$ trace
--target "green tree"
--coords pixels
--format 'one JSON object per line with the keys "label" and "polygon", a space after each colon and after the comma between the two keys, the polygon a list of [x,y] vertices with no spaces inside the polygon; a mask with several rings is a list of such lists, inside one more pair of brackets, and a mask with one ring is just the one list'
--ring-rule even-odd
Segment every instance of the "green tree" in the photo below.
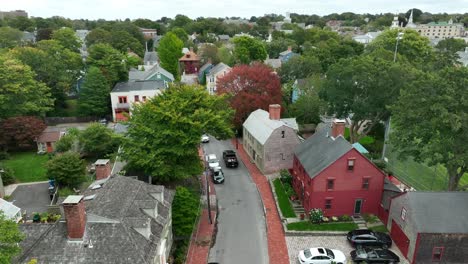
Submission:
{"label": "green tree", "polygon": [[267,54],[266,49],[263,43],[259,40],[246,36],[243,36],[234,38],[233,42],[235,46],[234,51],[234,56],[238,62],[244,64],[248,64],[253,61],[263,61],[267,58]]}
{"label": "green tree", "polygon": [[454,54],[459,51],[463,51],[468,45],[463,39],[448,38],[446,39],[440,40],[436,46],[437,49],[442,52],[447,52],[451,54]]}
{"label": "green tree", "polygon": [[19,29],[21,31],[30,31],[30,32],[34,31],[35,24],[33,20],[26,17],[18,16],[16,17],[7,19],[7,24],[11,27]]}
{"label": "green tree", "polygon": [[121,30],[122,31],[115,31],[111,32],[110,45],[111,43],[112,47],[124,53],[126,53],[129,49],[134,52],[138,54],[141,57],[143,57],[144,49],[143,45],[135,38],[129,33]]}
{"label": "green tree", "polygon": [[117,151],[120,141],[120,136],[114,134],[111,130],[99,123],[94,123],[80,133],[79,138],[83,151],[87,156],[98,158],[104,158],[109,154]]}
{"label": "green tree", "polygon": [[207,63],[210,59],[212,64],[217,64],[221,61],[220,60],[218,56],[218,49],[215,45],[205,44],[201,46],[198,52],[199,57],[201,58],[201,62],[203,63]]}
{"label": "green tree", "polygon": [[179,75],[178,71],[178,67],[179,60],[183,55],[182,53],[183,43],[173,32],[169,32],[161,39],[159,44],[158,51],[159,56],[161,64],[161,67],[165,69],[174,75],[178,79]]}
{"label": "green tree", "polygon": [[175,33],[174,34],[184,43],[186,43],[188,40],[188,35],[186,31],[182,28],[178,27],[174,28],[169,32]]}
{"label": "green tree", "polygon": [[303,124],[317,124],[321,122],[320,115],[325,113],[327,104],[323,100],[319,98],[319,94],[321,83],[324,81],[317,75],[306,79],[304,87],[298,88],[299,97],[294,103],[290,105],[288,110],[290,116],[295,117],[298,123]]}
{"label": "green tree", "polygon": [[305,57],[297,55],[292,57],[280,67],[279,73],[282,83],[293,81],[311,76],[313,74],[322,72],[322,67],[318,58],[311,56]]}
{"label": "green tree", "polygon": [[427,162],[431,165],[444,165],[447,170],[448,178],[447,191],[454,191],[467,188],[464,186],[459,186],[459,182],[462,176],[468,172],[468,148],[466,144],[468,137],[468,69],[464,67],[453,67],[442,70],[440,74],[420,73],[412,82],[406,83],[401,91],[399,99],[392,108],[392,126],[391,143],[399,150],[403,157],[410,156],[421,162]]}
{"label": "green tree", "polygon": [[55,144],[55,150],[60,153],[70,151],[76,152],[80,153],[81,151],[79,143],[79,138],[80,132],[81,131],[76,128],[69,128],[66,134],[61,137]]}
{"label": "green tree", "polygon": [[127,137],[123,144],[123,155],[129,163],[129,167],[139,170],[154,177],[157,182],[165,182],[187,178],[201,173],[203,167],[198,154],[198,147],[200,143],[200,138],[203,133],[208,133],[218,138],[227,138],[233,135],[230,125],[234,111],[226,105],[225,98],[221,96],[210,96],[205,88],[197,86],[173,85],[162,94],[149,100],[144,104],[136,105],[130,120]]}
{"label": "green tree", "polygon": [[53,108],[53,100],[51,97],[50,89],[42,83],[37,81],[34,79],[35,75],[29,66],[23,64],[17,60],[5,58],[0,56],[0,118],[5,118],[22,115],[31,115],[44,116],[46,112]]}
{"label": "green tree", "polygon": [[294,50],[298,49],[296,44],[295,44],[294,40],[285,38],[278,38],[280,39],[275,39],[269,43],[267,43],[267,48],[268,54],[270,58],[278,58],[280,53],[286,50],[290,47]]}
{"label": "green tree", "polygon": [[172,206],[173,226],[174,236],[179,237],[189,237],[192,233],[195,221],[199,213],[199,197],[191,192],[185,187],[177,187]]}
{"label": "green tree", "polygon": [[224,46],[223,46],[218,49],[218,55],[220,62],[222,62],[232,67],[235,63],[235,60],[231,50]]}
{"label": "green tree", "polygon": [[111,39],[111,33],[108,31],[102,28],[98,28],[91,30],[89,33],[86,37],[86,45],[89,47],[95,44],[100,43],[110,43]]}
{"label": "green tree", "polygon": [[21,252],[21,248],[18,244],[26,237],[19,229],[18,225],[15,221],[7,219],[2,211],[0,211],[0,234],[2,234],[0,237],[0,263],[12,263],[12,258]]}
{"label": "green tree", "polygon": [[99,117],[104,116],[109,113],[109,107],[110,103],[109,100],[110,86],[107,80],[104,76],[99,68],[93,66],[89,68],[89,69],[84,79],[80,93],[78,104],[79,110],[82,115],[89,116],[95,116]]}
{"label": "green tree", "polygon": [[[397,100],[400,88],[404,85],[406,81],[410,80],[411,72],[410,68],[402,64],[396,63],[382,59],[368,56],[362,56],[354,58],[341,60],[337,63],[331,66],[326,75],[327,77],[320,95],[326,100],[329,106],[329,114],[333,114],[341,118],[350,117],[352,122],[350,128],[350,139],[351,143],[357,142],[364,136],[379,122],[385,120],[389,117],[390,113],[388,106],[392,104]],[[362,130],[361,135],[357,132]]]}
{"label": "green tree", "polygon": [[85,181],[86,170],[86,166],[85,162],[81,159],[79,154],[74,152],[64,152],[66,153],[56,155],[53,159],[49,160],[46,164],[47,175],[52,179],[54,179],[61,185],[69,187],[78,187],[81,183]]}
{"label": "green tree", "polygon": [[87,59],[89,66],[93,66],[98,67],[106,78],[109,84],[113,86],[120,81],[124,81],[128,80],[128,73],[127,66],[125,63],[125,56],[120,52],[108,44],[102,43],[97,44],[93,45],[89,48],[89,55]]}
{"label": "green tree", "polygon": [[23,33],[17,29],[9,27],[0,27],[0,49],[3,48],[12,48],[19,45],[20,44]]}
{"label": "green tree", "polygon": [[75,52],[79,52],[79,48],[81,47],[81,41],[76,35],[74,30],[70,28],[63,28],[53,31],[51,38],[59,42],[59,44],[68,49]]}

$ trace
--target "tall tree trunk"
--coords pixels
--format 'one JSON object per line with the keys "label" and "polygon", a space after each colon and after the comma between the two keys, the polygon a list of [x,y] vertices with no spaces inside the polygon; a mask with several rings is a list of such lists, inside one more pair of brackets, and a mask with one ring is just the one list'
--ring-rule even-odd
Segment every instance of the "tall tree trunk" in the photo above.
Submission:
{"label": "tall tree trunk", "polygon": [[458,169],[460,168],[453,166],[448,165],[447,168],[448,178],[448,191],[457,191],[459,184],[459,182],[461,178],[464,173],[464,172],[462,169],[459,173]]}

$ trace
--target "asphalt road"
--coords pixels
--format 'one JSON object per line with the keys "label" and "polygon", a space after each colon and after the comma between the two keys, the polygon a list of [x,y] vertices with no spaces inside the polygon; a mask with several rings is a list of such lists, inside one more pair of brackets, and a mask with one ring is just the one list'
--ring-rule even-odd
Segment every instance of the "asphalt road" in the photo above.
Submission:
{"label": "asphalt road", "polygon": [[219,160],[225,176],[225,180],[224,184],[215,185],[219,207],[218,224],[218,230],[214,246],[210,249],[209,262],[218,262],[219,264],[242,263],[250,263],[261,264],[268,263],[268,251],[266,235],[265,219],[260,196],[253,181],[246,168],[239,158],[239,168],[226,168],[222,156],[223,150],[230,149],[235,150],[230,141],[231,140],[219,141],[210,136],[210,142],[203,144],[205,154],[216,154]]}

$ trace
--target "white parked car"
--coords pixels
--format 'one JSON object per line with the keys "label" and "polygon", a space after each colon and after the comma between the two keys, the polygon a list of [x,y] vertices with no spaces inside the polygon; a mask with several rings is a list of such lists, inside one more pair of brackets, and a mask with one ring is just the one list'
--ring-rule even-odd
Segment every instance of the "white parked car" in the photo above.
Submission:
{"label": "white parked car", "polygon": [[215,154],[210,154],[206,156],[206,160],[210,169],[211,168],[219,167],[219,161],[216,156]]}
{"label": "white parked car", "polygon": [[342,251],[320,247],[318,248],[313,248],[307,249],[300,251],[298,256],[299,260],[299,263],[304,264],[329,264],[333,263],[340,264],[346,264],[346,258]]}
{"label": "white parked car", "polygon": [[210,140],[209,136],[207,134],[203,134],[201,138],[201,142],[204,143],[208,143]]}

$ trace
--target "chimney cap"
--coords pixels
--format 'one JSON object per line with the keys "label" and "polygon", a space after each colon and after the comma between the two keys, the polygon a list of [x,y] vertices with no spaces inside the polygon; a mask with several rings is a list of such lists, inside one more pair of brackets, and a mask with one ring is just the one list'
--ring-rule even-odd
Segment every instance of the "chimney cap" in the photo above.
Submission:
{"label": "chimney cap", "polygon": [[93,164],[98,165],[105,165],[111,161],[108,159],[99,159]]}
{"label": "chimney cap", "polygon": [[82,200],[84,196],[82,195],[69,195],[63,202],[62,204],[77,204]]}
{"label": "chimney cap", "polygon": [[333,122],[336,123],[346,123],[346,120],[344,119],[338,119],[337,118],[333,119]]}
{"label": "chimney cap", "polygon": [[282,106],[279,104],[270,104],[269,107],[272,108],[279,108]]}

